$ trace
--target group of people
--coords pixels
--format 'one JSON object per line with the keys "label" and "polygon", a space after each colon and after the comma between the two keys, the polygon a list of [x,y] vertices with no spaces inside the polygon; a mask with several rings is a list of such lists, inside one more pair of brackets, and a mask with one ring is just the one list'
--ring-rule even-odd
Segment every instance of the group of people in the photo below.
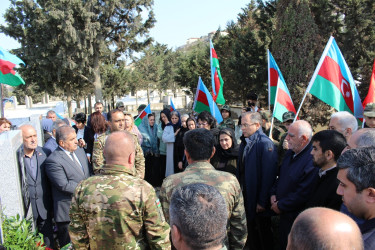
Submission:
{"label": "group of people", "polygon": [[[375,137],[375,104],[369,104],[364,111],[366,128],[358,129],[357,119],[348,112],[338,112],[332,115],[328,129],[313,134],[313,127],[305,120],[295,120],[295,114],[287,111],[283,116],[282,128],[271,134],[269,125],[270,111],[261,111],[253,100],[248,99],[248,106],[238,119],[242,137],[236,136],[236,129],[229,106],[223,106],[221,110],[224,121],[219,124],[209,112],[204,111],[196,115],[182,114],[175,110],[163,109],[158,120],[154,114],[148,114],[137,128],[134,124],[134,118],[125,112],[123,103],[118,103],[116,109],[104,114],[102,103],[95,103],[95,112],[87,118],[83,113],[74,115],[75,124],[72,128],[69,122],[57,119],[53,111],[49,111],[43,124],[43,128],[49,136],[44,148],[37,146],[37,133],[31,125],[22,125],[23,144],[18,152],[21,177],[21,186],[25,207],[32,209],[35,226],[44,236],[46,246],[54,248],[54,224],[57,226],[58,245],[63,246],[71,242],[76,249],[155,249],[170,249],[172,245],[177,249],[275,249],[273,216],[279,216],[278,246],[282,249],[325,249],[327,245],[339,250],[344,246],[354,249],[375,249]],[[141,105],[138,112],[146,107]]]}

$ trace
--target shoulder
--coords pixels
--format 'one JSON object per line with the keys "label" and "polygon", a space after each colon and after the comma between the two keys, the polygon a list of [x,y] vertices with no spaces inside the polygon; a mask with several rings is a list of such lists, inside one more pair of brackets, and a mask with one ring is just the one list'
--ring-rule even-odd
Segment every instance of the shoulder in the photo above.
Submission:
{"label": "shoulder", "polygon": [[45,156],[46,157],[50,155],[51,154],[51,150],[47,148],[38,146],[37,148],[37,152]]}

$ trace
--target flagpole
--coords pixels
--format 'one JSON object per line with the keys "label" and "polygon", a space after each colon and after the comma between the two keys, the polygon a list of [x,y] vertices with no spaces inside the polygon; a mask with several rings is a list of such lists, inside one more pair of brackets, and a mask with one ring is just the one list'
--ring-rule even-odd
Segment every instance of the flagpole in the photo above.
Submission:
{"label": "flagpole", "polygon": [[272,116],[271,125],[269,136],[270,138],[272,134],[272,132],[274,121],[274,116]]}
{"label": "flagpole", "polygon": [[267,110],[271,110],[270,107],[271,95],[270,91],[271,93],[270,82],[270,60],[269,55],[269,51],[267,48],[267,52],[268,66],[268,103],[269,109]]}
{"label": "flagpole", "polygon": [[1,118],[4,118],[4,110],[3,95],[3,85],[1,82],[0,86],[1,84],[0,90],[1,104],[0,103],[1,111]]}
{"label": "flagpole", "polygon": [[331,36],[324,50],[317,66],[310,81],[303,98],[300,105],[298,109],[295,117],[293,122],[296,121],[297,118],[304,101],[308,92],[309,92],[319,72],[318,71],[323,63],[324,59],[328,53],[328,51],[331,45],[334,38],[335,37]]}

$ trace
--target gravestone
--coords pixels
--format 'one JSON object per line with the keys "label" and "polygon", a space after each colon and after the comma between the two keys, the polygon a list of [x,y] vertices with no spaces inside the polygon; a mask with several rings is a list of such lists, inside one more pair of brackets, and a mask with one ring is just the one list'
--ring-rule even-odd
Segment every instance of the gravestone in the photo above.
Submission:
{"label": "gravestone", "polygon": [[0,193],[2,205],[5,215],[10,216],[15,216],[18,214],[22,217],[24,217],[24,208],[22,196],[21,192],[20,177],[16,151],[18,150],[22,143],[22,134],[20,130],[12,130],[0,134]]}

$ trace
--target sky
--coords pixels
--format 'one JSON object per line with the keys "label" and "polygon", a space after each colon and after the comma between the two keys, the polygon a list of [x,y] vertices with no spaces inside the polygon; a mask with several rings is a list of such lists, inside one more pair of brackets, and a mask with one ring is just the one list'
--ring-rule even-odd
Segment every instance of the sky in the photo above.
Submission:
{"label": "sky", "polygon": [[[246,7],[250,0],[154,0],[154,5],[153,9],[155,14],[156,22],[154,27],[150,31],[150,35],[156,41],[163,44],[167,44],[169,48],[176,48],[185,44],[187,39],[194,37],[200,37],[206,35],[210,32],[215,31],[220,27],[225,30],[228,21],[237,21],[237,15],[242,12],[242,8]],[[19,44],[14,40],[0,33],[0,46],[7,50],[18,48]],[[6,10],[10,5],[10,0],[0,0],[0,23],[4,25],[4,20],[3,16]]]}

